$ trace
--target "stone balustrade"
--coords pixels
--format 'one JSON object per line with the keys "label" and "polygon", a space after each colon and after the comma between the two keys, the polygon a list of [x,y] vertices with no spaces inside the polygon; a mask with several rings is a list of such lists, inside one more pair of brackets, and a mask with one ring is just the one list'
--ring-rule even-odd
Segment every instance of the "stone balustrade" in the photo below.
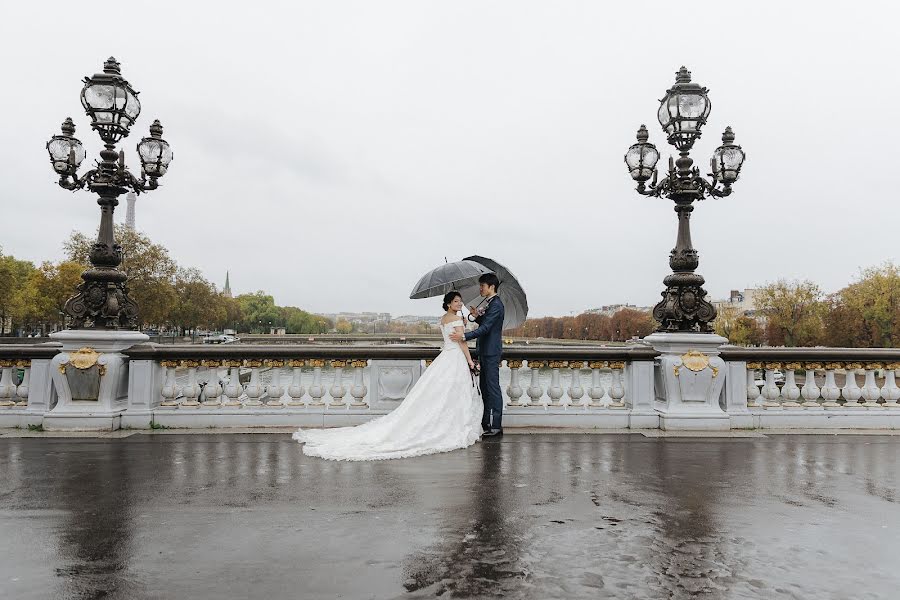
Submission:
{"label": "stone balustrade", "polygon": [[[900,369],[900,349],[788,348],[747,348],[725,347],[721,353],[729,366],[729,373],[734,379],[728,387],[733,390],[732,409],[740,412],[739,404],[745,403],[747,412],[752,416],[749,421],[753,427],[809,427],[826,426],[831,421],[850,427],[900,428],[900,388],[895,377]],[[742,372],[745,381],[743,393],[738,389],[738,380]]]}
{"label": "stone balustrade", "polygon": [[49,375],[50,361],[59,351],[59,343],[41,343],[39,344],[0,344],[0,427],[16,427],[37,426],[42,423],[44,413],[52,409],[55,399],[55,393],[51,384]]}
{"label": "stone balustrade", "polygon": [[[439,352],[438,348],[391,345],[368,346],[268,345],[247,344],[216,346],[143,344],[126,351],[130,359],[129,413],[123,416],[124,423],[134,427],[149,426],[150,421],[165,426],[285,425],[332,426],[360,423],[396,408]],[[502,378],[507,423],[514,425],[560,425],[596,427],[656,426],[656,422],[650,402],[654,351],[644,346],[608,347],[553,348],[513,347],[505,348]],[[629,389],[646,390],[641,395],[628,395]]]}
{"label": "stone balustrade", "polygon": [[[439,352],[439,348],[398,344],[377,345],[303,344],[159,345],[144,343],[123,351],[128,360],[127,379],[123,379],[120,426],[137,428],[158,427],[263,426],[340,426],[357,424],[386,413],[398,405]],[[900,429],[900,389],[896,377],[900,364],[900,349],[794,348],[744,348],[723,346],[718,356],[724,361],[724,386],[718,402],[732,428],[857,428]],[[660,387],[664,386],[658,352],[645,344],[611,347],[592,345],[546,346],[516,344],[505,347],[501,375],[506,427],[660,428]],[[54,406],[56,395],[49,367],[60,346],[56,343],[29,345],[0,344],[0,427],[41,425]]]}

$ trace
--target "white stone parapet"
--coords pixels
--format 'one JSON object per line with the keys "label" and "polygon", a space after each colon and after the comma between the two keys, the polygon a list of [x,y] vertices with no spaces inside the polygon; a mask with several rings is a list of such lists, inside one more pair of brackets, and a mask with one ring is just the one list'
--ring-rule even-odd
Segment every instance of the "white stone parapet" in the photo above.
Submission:
{"label": "white stone parapet", "polygon": [[[368,346],[289,344],[278,345],[242,344],[223,346],[135,344],[141,335],[126,331],[123,339],[71,338],[60,344],[0,346],[0,427],[107,429],[118,427],[338,426],[358,424],[393,410],[400,403],[438,353],[437,348],[398,345]],[[583,345],[562,347],[507,346],[501,371],[505,427],[556,427],[622,429],[868,428],[900,429],[900,392],[895,375],[900,366],[900,350],[747,348],[722,345],[722,339],[712,335],[654,334],[641,344],[613,347]],[[69,375],[81,387],[76,394],[92,393],[90,376],[98,382],[95,401],[73,396]]]}

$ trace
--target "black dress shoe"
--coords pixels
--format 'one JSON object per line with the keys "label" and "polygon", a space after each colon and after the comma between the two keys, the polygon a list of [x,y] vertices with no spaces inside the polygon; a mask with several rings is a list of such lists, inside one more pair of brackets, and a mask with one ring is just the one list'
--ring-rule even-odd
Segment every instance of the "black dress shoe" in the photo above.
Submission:
{"label": "black dress shoe", "polygon": [[503,435],[503,430],[501,429],[492,429],[483,433],[483,437],[492,437],[499,436]]}

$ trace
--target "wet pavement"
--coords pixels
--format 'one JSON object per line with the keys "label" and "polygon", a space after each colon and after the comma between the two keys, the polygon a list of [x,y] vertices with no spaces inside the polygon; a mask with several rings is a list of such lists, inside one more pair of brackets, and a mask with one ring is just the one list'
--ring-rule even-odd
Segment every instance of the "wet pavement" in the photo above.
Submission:
{"label": "wet pavement", "polygon": [[334,463],[303,456],[287,435],[132,435],[124,439],[0,438],[0,598],[156,599],[291,598],[675,598],[897,598],[900,593],[900,436],[792,435],[727,439],[650,438],[639,435],[510,435],[449,454],[374,463]]}

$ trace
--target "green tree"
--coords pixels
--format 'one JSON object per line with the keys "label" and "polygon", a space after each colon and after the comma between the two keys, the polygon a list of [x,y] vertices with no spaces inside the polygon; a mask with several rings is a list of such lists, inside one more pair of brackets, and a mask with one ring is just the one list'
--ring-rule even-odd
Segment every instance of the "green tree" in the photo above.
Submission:
{"label": "green tree", "polygon": [[81,281],[81,274],[84,268],[81,264],[70,261],[55,263],[45,261],[41,266],[32,272],[27,283],[27,297],[26,319],[30,324],[41,327],[57,325],[60,329],[64,324],[63,309],[66,301],[75,294],[76,287]]}
{"label": "green tree", "polygon": [[216,290],[213,284],[206,280],[197,269],[178,269],[176,274],[174,287],[176,299],[174,315],[174,321],[185,329],[195,330],[199,327],[214,329],[225,321],[227,315],[224,299]]}
{"label": "green tree", "polygon": [[755,296],[755,302],[760,313],[767,318],[767,335],[769,343],[774,345],[783,340],[785,346],[812,346],[822,343],[824,328],[823,317],[828,308],[823,299],[823,294],[818,285],[811,281],[795,281],[779,280],[761,287]]}
{"label": "green tree", "polygon": [[269,326],[284,326],[282,313],[275,304],[273,297],[260,290],[252,294],[242,294],[235,298],[240,305],[242,320],[240,324],[240,330],[250,332],[268,332]]}
{"label": "green tree", "polygon": [[28,284],[31,274],[34,270],[34,265],[28,261],[18,260],[11,256],[0,255],[0,335],[4,335],[6,331],[13,333],[17,327],[24,324],[28,315],[28,304],[29,288]]}

